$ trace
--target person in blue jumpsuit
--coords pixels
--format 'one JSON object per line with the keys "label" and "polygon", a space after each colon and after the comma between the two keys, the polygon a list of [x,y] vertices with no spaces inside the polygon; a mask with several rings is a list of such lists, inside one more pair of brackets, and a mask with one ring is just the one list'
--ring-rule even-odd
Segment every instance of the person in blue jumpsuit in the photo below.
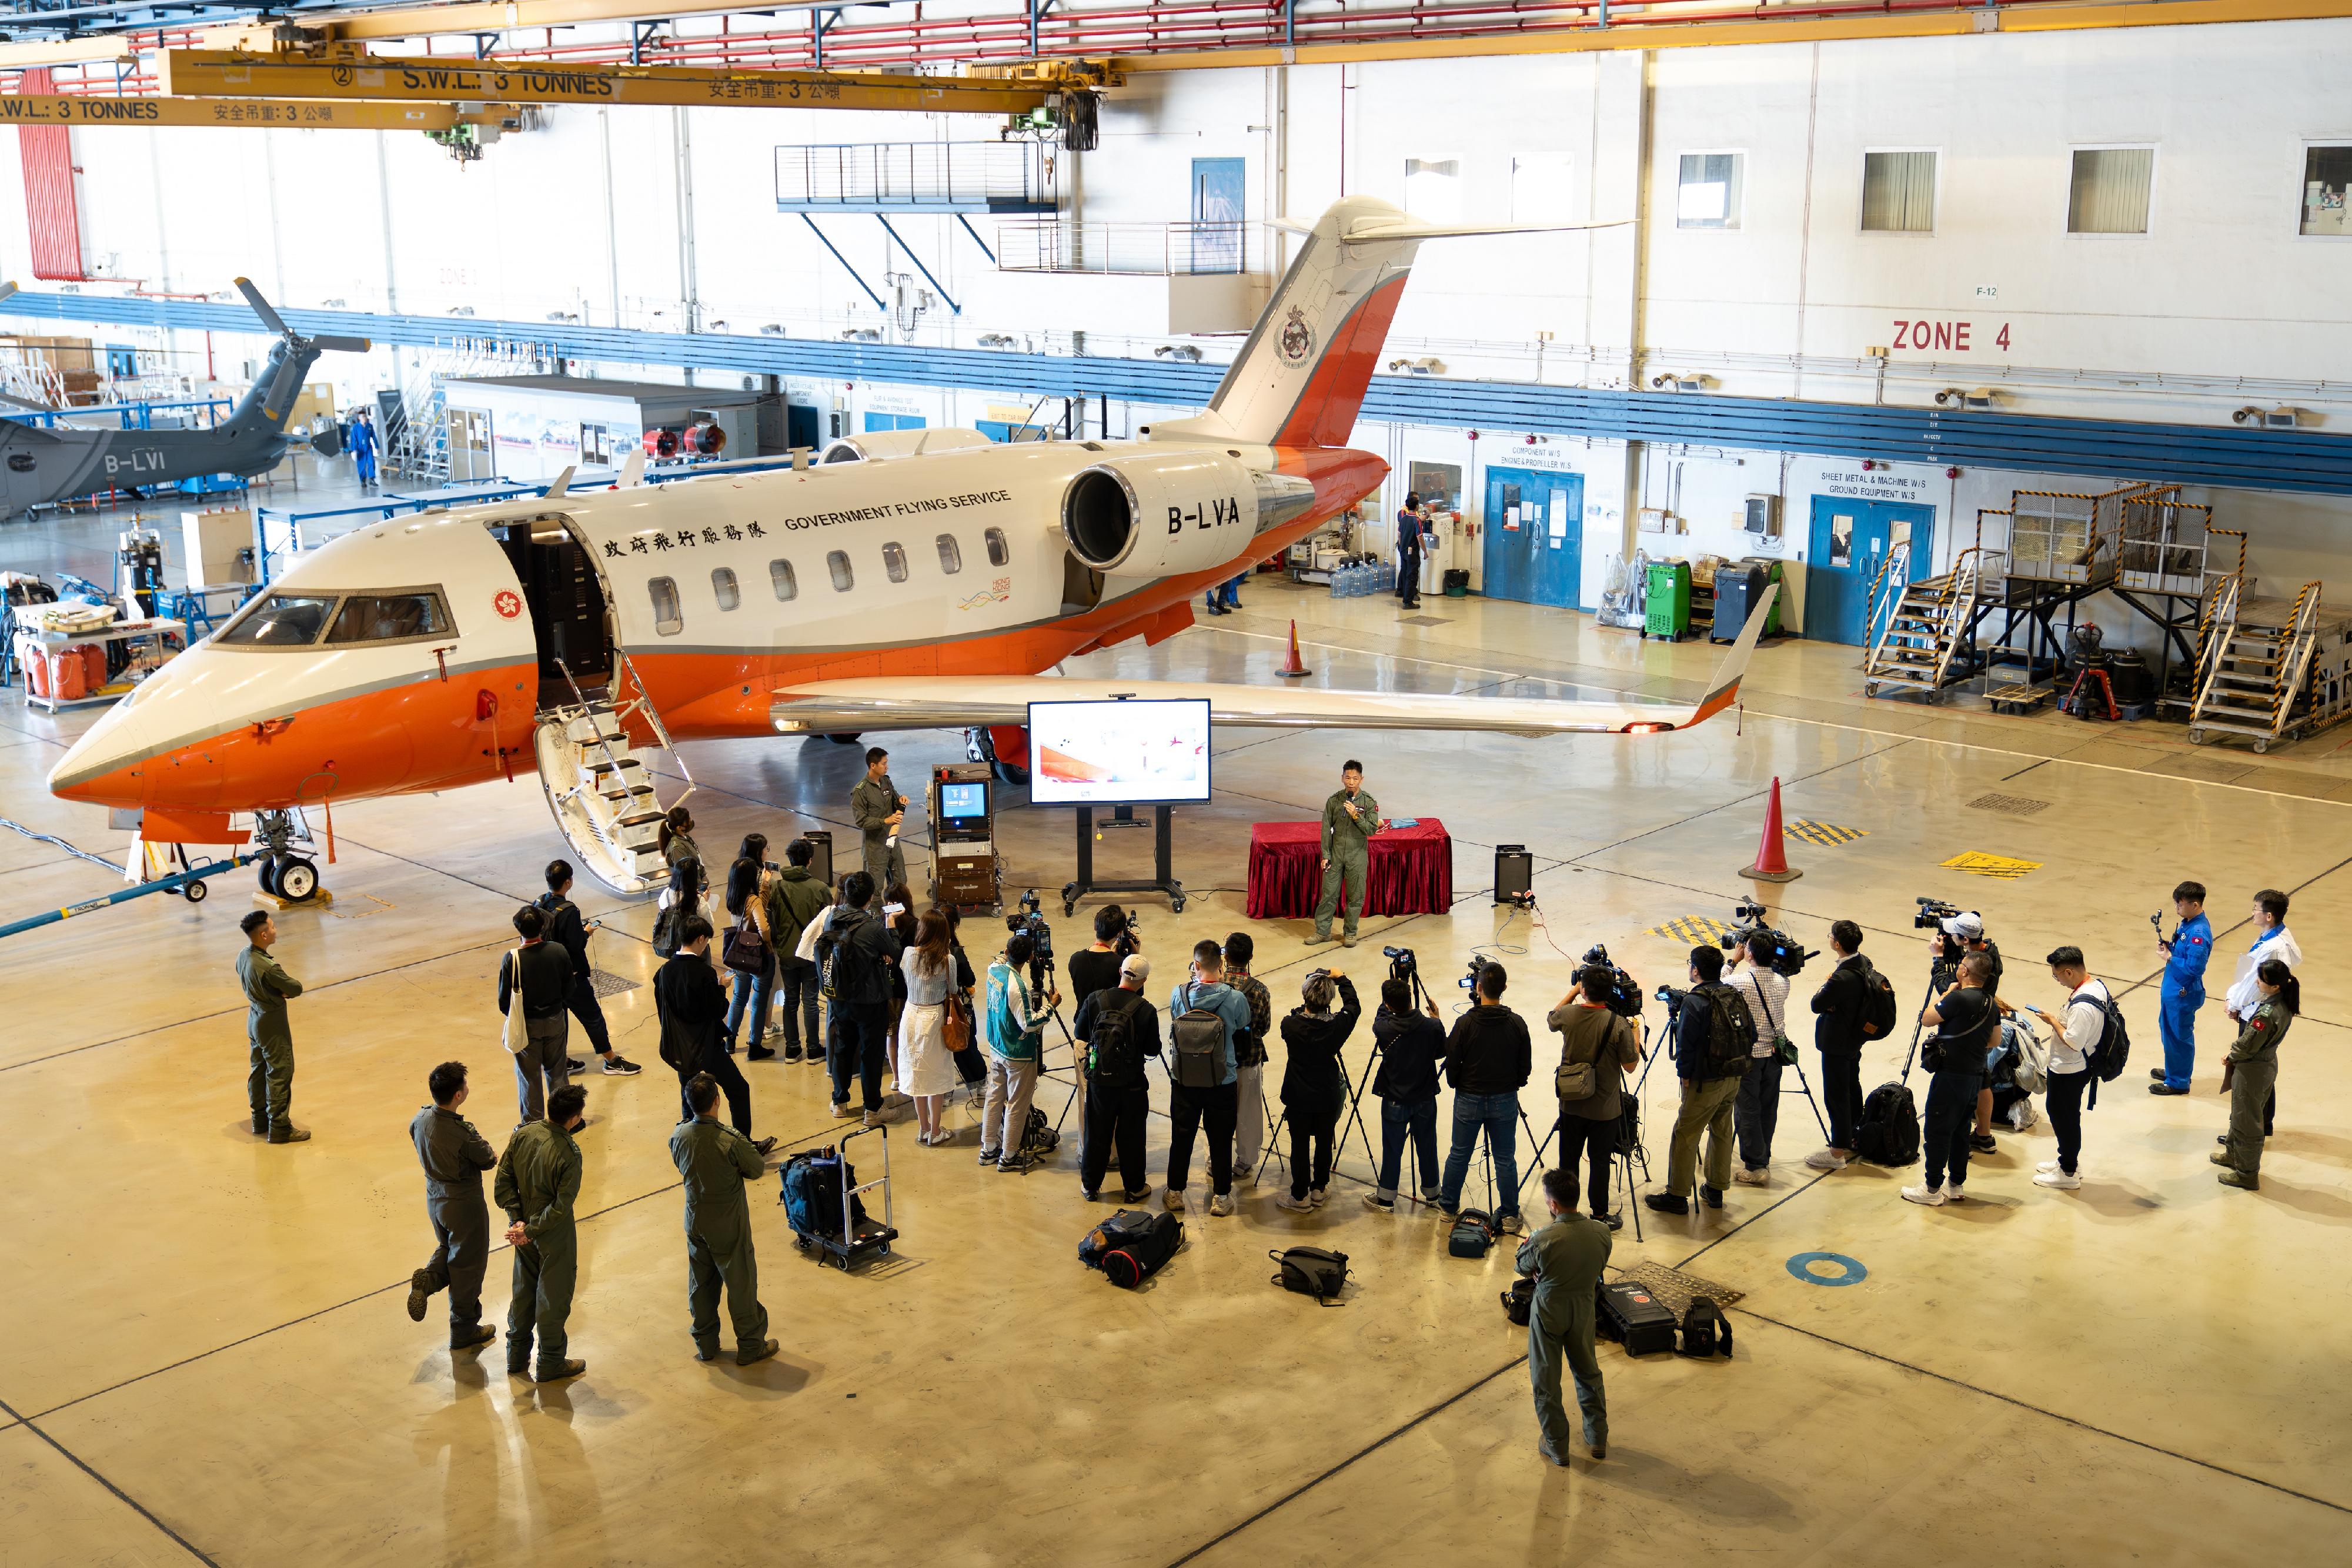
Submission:
{"label": "person in blue jumpsuit", "polygon": [[348,444],[356,465],[357,476],[363,486],[373,487],[376,481],[376,440],[371,421],[365,411],[362,409],[356,415],[350,429]]}
{"label": "person in blue jumpsuit", "polygon": [[1422,503],[1418,493],[1409,493],[1396,518],[1399,560],[1396,593],[1406,609],[1418,608],[1420,581],[1426,535],[1421,510]]}
{"label": "person in blue jumpsuit", "polygon": [[2179,921],[2172,937],[2158,939],[2168,958],[2161,981],[2159,1030],[2166,1064],[2151,1071],[2151,1094],[2176,1095],[2188,1093],[2194,1062],[2194,1029],[2197,1011],[2205,1000],[2203,976],[2212,950],[2212,931],[2203,911],[2206,891],[2201,883],[2183,882],[2172,892]]}

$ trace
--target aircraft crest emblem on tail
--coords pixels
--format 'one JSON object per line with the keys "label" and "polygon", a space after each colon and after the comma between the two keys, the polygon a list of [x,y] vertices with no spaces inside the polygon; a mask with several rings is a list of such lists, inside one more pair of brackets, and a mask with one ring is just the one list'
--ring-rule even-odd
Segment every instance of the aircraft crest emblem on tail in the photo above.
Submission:
{"label": "aircraft crest emblem on tail", "polygon": [[1279,333],[1278,345],[1283,357],[1293,363],[1304,362],[1311,355],[1314,346],[1314,334],[1302,308],[1295,305],[1290,308],[1287,318]]}

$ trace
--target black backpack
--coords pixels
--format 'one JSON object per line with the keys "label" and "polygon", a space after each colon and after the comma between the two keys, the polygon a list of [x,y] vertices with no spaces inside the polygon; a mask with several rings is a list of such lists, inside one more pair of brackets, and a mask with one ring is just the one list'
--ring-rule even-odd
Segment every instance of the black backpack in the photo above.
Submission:
{"label": "black backpack", "polygon": [[1021,1150],[1023,1154],[1032,1155],[1049,1155],[1057,1150],[1060,1134],[1042,1110],[1033,1106],[1024,1127]]}
{"label": "black backpack", "polygon": [[1532,1278],[1522,1277],[1515,1281],[1510,1289],[1500,1293],[1499,1299],[1509,1322],[1516,1326],[1527,1326],[1530,1320],[1536,1282]]}
{"label": "black backpack", "polygon": [[1681,1354],[1693,1357],[1711,1358],[1719,1351],[1726,1356],[1732,1354],[1733,1340],[1731,1324],[1710,1297],[1699,1295],[1692,1298],[1681,1322]]}
{"label": "black backpack", "polygon": [[[856,1187],[855,1170],[833,1147],[801,1152],[790,1157],[780,1170],[779,1201],[786,1207],[788,1224],[797,1236],[826,1239],[838,1242],[847,1240],[843,1229],[845,1190]],[[853,1189],[848,1199],[848,1219],[853,1229],[866,1223],[869,1218],[860,1197]]]}
{"label": "black backpack", "polygon": [[1874,1040],[1889,1038],[1899,1019],[1899,1008],[1892,983],[1873,967],[1862,971],[1863,998],[1860,1019],[1864,1036]]}
{"label": "black backpack", "polygon": [[1124,1089],[1143,1085],[1143,1054],[1136,1039],[1134,1014],[1142,998],[1135,993],[1123,993],[1130,999],[1121,1002],[1108,998],[1097,1004],[1088,1040],[1088,1076],[1110,1088]]}
{"label": "black backpack", "polygon": [[1450,1230],[1448,1245],[1449,1254],[1455,1257],[1483,1258],[1493,1243],[1496,1231],[1491,1217],[1484,1210],[1464,1209],[1459,1212]]}
{"label": "black backpack", "polygon": [[2127,1029],[2122,1013],[2113,996],[2091,1004],[2098,1007],[2105,1020],[2103,1035],[2089,1055],[2088,1070],[2095,1079],[2090,1089],[2088,1103],[2095,1107],[2097,1102],[2097,1083],[2115,1082],[2127,1067],[2130,1044]]}
{"label": "black backpack", "polygon": [[1346,1253],[1303,1246],[1268,1252],[1268,1257],[1278,1263],[1279,1270],[1270,1281],[1293,1292],[1313,1296],[1320,1305],[1335,1305],[1346,1283],[1349,1270]]}
{"label": "black backpack", "polygon": [[1881,1084],[1866,1097],[1854,1135],[1855,1150],[1860,1158],[1874,1164],[1891,1166],[1907,1166],[1919,1158],[1921,1140],[1919,1121],[1912,1093],[1902,1081],[1894,1081]]}
{"label": "black backpack", "polygon": [[1181,1248],[1183,1225],[1171,1213],[1123,1209],[1089,1231],[1078,1247],[1080,1262],[1099,1270],[1114,1284],[1131,1290],[1156,1272]]}
{"label": "black backpack", "polygon": [[1706,1052],[1709,1079],[1744,1075],[1759,1037],[1753,1016],[1740,994],[1728,985],[1717,984],[1701,987],[1695,994],[1706,997],[1709,1010],[1709,1030]]}
{"label": "black backpack", "polygon": [[1173,1057],[1172,1080],[1177,1086],[1188,1089],[1215,1088],[1223,1079],[1223,1054],[1225,1044],[1225,1022],[1215,1011],[1192,1005],[1192,989],[1188,986],[1183,994],[1187,1009],[1173,1020],[1171,1030]]}

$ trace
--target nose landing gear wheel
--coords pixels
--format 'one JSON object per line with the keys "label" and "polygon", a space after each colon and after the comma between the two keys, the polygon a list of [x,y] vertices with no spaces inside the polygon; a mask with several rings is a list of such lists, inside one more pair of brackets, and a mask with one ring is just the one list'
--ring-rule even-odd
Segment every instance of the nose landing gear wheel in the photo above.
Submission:
{"label": "nose landing gear wheel", "polygon": [[848,746],[856,744],[860,737],[862,732],[849,732],[845,733],[827,733],[824,738],[835,744]]}
{"label": "nose landing gear wheel", "polygon": [[275,895],[278,894],[278,883],[280,862],[273,857],[262,859],[258,863],[257,873],[258,884],[263,892]]}
{"label": "nose landing gear wheel", "polygon": [[317,890],[319,880],[314,862],[308,860],[296,858],[288,861],[277,874],[275,890],[278,895],[291,902],[301,902],[310,898]]}

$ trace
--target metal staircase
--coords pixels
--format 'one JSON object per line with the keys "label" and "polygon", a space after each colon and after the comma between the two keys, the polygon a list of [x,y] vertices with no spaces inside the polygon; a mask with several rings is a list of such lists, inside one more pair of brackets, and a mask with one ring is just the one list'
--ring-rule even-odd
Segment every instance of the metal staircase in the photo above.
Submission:
{"label": "metal staircase", "polygon": [[[667,877],[658,845],[658,828],[666,813],[645,762],[628,738],[629,720],[640,720],[655,737],[657,748],[667,750],[688,786],[672,806],[692,792],[694,784],[625,654],[615,650],[615,676],[610,687],[590,695],[562,669],[573,701],[544,706],[538,717],[533,744],[542,788],[559,829],[584,868],[617,894],[636,894],[649,891]],[[624,698],[624,675],[633,693]]]}
{"label": "metal staircase", "polygon": [[408,480],[446,484],[450,474],[446,402],[441,374],[434,373],[402,392],[404,417],[401,429],[390,444],[386,455],[387,465]]}
{"label": "metal staircase", "polygon": [[2242,575],[2222,579],[2208,615],[2188,738],[2199,744],[2218,733],[2247,735],[2258,753],[2326,720],[2300,704],[2308,685],[2320,621],[2320,582],[2308,581],[2292,602],[2254,599],[2242,593]]}
{"label": "metal staircase", "polygon": [[1907,580],[1910,543],[1905,540],[1893,545],[1872,588],[1869,625],[1875,631],[1864,664],[1865,696],[1876,696],[1884,690],[1911,690],[1935,693],[1971,674],[1972,663],[1958,657],[1968,646],[1982,587],[1983,552],[1975,546],[1962,551],[1950,572],[1913,581]]}

